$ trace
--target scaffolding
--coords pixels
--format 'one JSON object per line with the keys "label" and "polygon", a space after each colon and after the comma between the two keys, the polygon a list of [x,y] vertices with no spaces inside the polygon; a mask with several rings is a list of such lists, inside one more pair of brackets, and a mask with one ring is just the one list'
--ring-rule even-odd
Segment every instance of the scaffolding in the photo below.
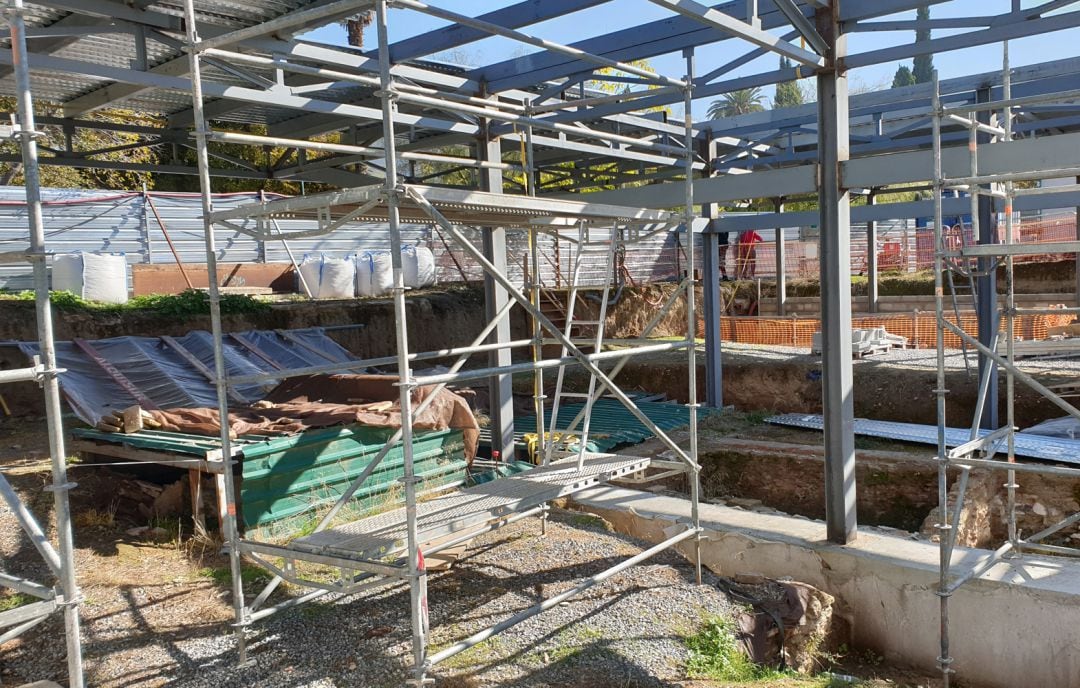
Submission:
{"label": "scaffolding", "polygon": [[2,371],[0,383],[36,381],[44,390],[52,482],[45,490],[52,492],[57,540],[55,546],[4,475],[0,472],[0,496],[57,581],[53,586],[10,573],[0,572],[0,585],[37,600],[0,613],[0,644],[18,637],[57,612],[63,613],[69,686],[79,688],[84,685],[81,648],[79,606],[81,598],[75,574],[74,549],[68,492],[76,485],[68,480],[60,395],[55,352],[45,237],[41,207],[37,138],[26,46],[26,31],[23,0],[10,0],[6,10],[14,59],[18,116],[12,134],[20,143],[24,169],[29,225],[29,247],[26,253],[3,257],[31,261],[33,273],[39,353],[30,367]]}
{"label": "scaffolding", "polygon": [[[230,385],[241,381],[228,378],[224,362],[214,227],[224,227],[268,241],[327,234],[351,221],[382,220],[389,225],[394,278],[393,299],[396,322],[396,359],[402,425],[320,521],[312,533],[282,545],[255,541],[239,532],[232,466],[224,468],[226,515],[223,531],[230,560],[239,661],[246,662],[245,631],[255,621],[330,593],[350,593],[401,581],[409,586],[412,633],[412,682],[422,686],[433,666],[511,626],[552,607],[627,568],[690,539],[694,544],[696,579],[701,582],[699,491],[696,432],[697,396],[695,375],[688,376],[689,446],[684,448],[656,426],[612,380],[619,370],[604,372],[605,361],[621,365],[634,355],[684,350],[691,371],[696,367],[693,217],[694,132],[691,123],[693,57],[687,54],[685,79],[675,79],[411,0],[394,0],[393,7],[424,13],[617,70],[666,89],[681,89],[686,113],[683,140],[677,144],[643,140],[537,118],[531,101],[522,110],[499,100],[457,96],[418,87],[399,77],[391,62],[387,30],[389,2],[347,3],[350,14],[372,8],[378,41],[378,78],[360,76],[326,66],[315,68],[282,57],[223,50],[244,36],[244,30],[200,40],[194,0],[185,0],[185,13],[199,177],[202,194],[218,406],[222,420],[228,417]],[[424,557],[526,517],[545,518],[550,501],[617,477],[639,475],[650,465],[648,458],[545,449],[543,371],[579,365],[589,373],[593,398],[605,393],[615,397],[675,454],[691,488],[692,518],[679,533],[562,593],[434,654],[428,654],[427,579]],[[623,349],[583,351],[584,342],[559,329],[540,309],[541,280],[536,236],[545,232],[585,250],[597,235],[605,242],[640,240],[658,232],[685,231],[688,268],[678,290],[686,302],[687,336],[678,342],[619,341]],[[482,379],[505,380],[515,372],[532,373],[541,465],[523,473],[421,502],[413,462],[413,420],[435,397],[430,393],[417,404],[416,389]],[[382,115],[381,147],[362,147],[210,131],[205,113],[201,71],[208,60],[229,59],[245,64],[376,86]],[[679,213],[602,204],[535,197],[534,127],[594,137],[615,145],[628,144],[678,155],[685,173],[685,206]],[[489,289],[489,322],[469,346],[441,352],[411,353],[408,338],[408,313],[401,257],[401,223],[418,221],[435,227],[483,268]],[[386,177],[383,183],[294,198],[272,200],[218,212],[212,205],[207,144],[214,140],[380,156]],[[398,103],[406,103],[513,125],[521,142],[526,195],[502,195],[502,171],[513,168],[480,144],[479,160],[453,160],[490,174],[487,192],[403,184],[397,163],[417,156],[398,150]],[[404,505],[399,509],[344,524],[335,523],[337,516],[386,454],[400,442],[404,464]],[[491,236],[510,227],[528,232],[531,269],[521,287],[508,277],[505,252]],[[273,580],[248,603],[240,573],[242,556],[274,573]],[[531,338],[510,342],[507,316],[516,304],[530,314]],[[267,600],[284,579],[312,591],[271,606]],[[414,372],[414,362],[439,357],[456,358],[447,373]],[[304,576],[303,563],[329,565],[341,573],[333,583]],[[267,380],[343,369],[332,365],[268,373]],[[307,219],[315,228],[282,232],[278,218]],[[462,369],[476,353],[498,354],[488,368]],[[561,357],[542,359],[542,345],[551,338],[562,347]],[[509,351],[527,347],[532,360],[511,364]],[[478,248],[462,229],[468,227],[484,231],[484,246]],[[228,423],[222,422],[222,455],[231,456]],[[493,431],[492,448],[499,449],[499,432]],[[350,362],[350,370],[369,362]]]}
{"label": "scaffolding", "polygon": [[[1016,365],[1014,324],[1017,316],[1069,312],[1080,312],[1080,308],[1016,308],[1014,262],[1016,256],[1080,252],[1080,241],[1023,245],[1015,234],[1013,201],[1020,196],[1065,193],[1076,190],[1076,184],[1056,187],[1017,188],[1016,182],[1078,177],[1080,168],[1035,169],[989,174],[979,172],[980,137],[1004,144],[1013,140],[1014,111],[1023,106],[1058,101],[1067,93],[1012,98],[1008,43],[1004,45],[1001,99],[949,107],[944,104],[936,72],[933,81],[932,121],[933,145],[935,311],[937,324],[937,444],[939,521],[936,525],[939,546],[940,652],[937,661],[947,688],[954,672],[950,644],[949,598],[964,585],[1004,561],[1019,567],[1026,551],[1069,556],[1080,556],[1080,549],[1044,542],[1047,538],[1080,521],[1079,511],[1034,534],[1023,536],[1017,525],[1018,474],[1025,472],[1080,477],[1080,468],[1016,463],[1015,403],[1017,383],[1027,386],[1073,417],[1080,420],[1080,410]],[[954,562],[953,556],[970,475],[973,470],[1005,472],[1007,541],[972,565]],[[976,405],[968,442],[949,449],[947,445],[945,333],[953,335],[978,352],[986,362],[980,373]],[[946,288],[955,300],[953,274],[970,281],[998,270],[1004,269],[1005,290],[1003,307],[992,292],[976,295],[981,301],[980,319],[989,312],[990,341],[970,335],[957,324],[946,319]],[[952,188],[969,191],[974,245],[948,246],[943,225],[943,196]],[[946,175],[943,159],[943,129],[958,125],[967,132],[968,174]],[[995,401],[996,368],[1005,371],[1006,424],[981,433],[984,410]],[[980,224],[980,197],[1000,201],[1006,230],[1000,238],[994,222],[988,227]],[[949,480],[958,473],[951,490]],[[950,491],[956,495],[950,506]]]}

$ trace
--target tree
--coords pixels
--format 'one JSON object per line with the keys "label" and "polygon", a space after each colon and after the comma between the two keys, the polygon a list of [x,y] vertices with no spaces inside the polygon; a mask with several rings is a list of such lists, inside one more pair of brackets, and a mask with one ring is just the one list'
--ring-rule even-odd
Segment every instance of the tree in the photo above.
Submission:
{"label": "tree", "polygon": [[[913,74],[915,83],[927,83],[932,81],[934,69],[932,52],[915,56],[913,64]],[[931,31],[927,24],[916,29],[916,45],[931,41]],[[917,21],[922,22],[928,22],[930,18],[929,6],[924,5],[917,10]]]}
{"label": "tree", "polygon": [[345,20],[342,23],[346,29],[348,45],[355,47],[363,47],[363,32],[365,28],[373,23],[374,17],[374,12],[369,10],[356,15]]}
{"label": "tree", "polygon": [[892,88],[898,88],[915,85],[916,81],[911,69],[906,65],[900,65],[895,74],[892,83]]}
{"label": "tree", "polygon": [[765,108],[763,104],[764,96],[760,88],[749,88],[726,93],[722,98],[712,102],[707,113],[708,119],[717,119],[755,112],[762,112]]}
{"label": "tree", "polygon": [[[802,90],[796,80],[785,82],[777,84],[775,94],[773,101],[773,108],[777,109],[795,107],[801,105],[805,102]],[[792,68],[792,61],[785,57],[780,57],[780,68],[783,70]]]}

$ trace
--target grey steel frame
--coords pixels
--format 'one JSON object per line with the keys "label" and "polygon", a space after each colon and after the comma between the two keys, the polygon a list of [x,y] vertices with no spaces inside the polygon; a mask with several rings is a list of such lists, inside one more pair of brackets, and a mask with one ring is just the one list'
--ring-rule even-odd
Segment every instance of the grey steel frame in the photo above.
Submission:
{"label": "grey steel frame", "polygon": [[30,83],[23,0],[9,0],[5,11],[10,29],[16,87],[18,119],[14,134],[19,139],[23,161],[29,225],[29,250],[26,255],[32,261],[38,338],[40,354],[31,367],[4,372],[0,382],[36,381],[44,390],[52,480],[46,491],[52,491],[58,543],[55,548],[30,511],[24,506],[4,475],[0,472],[0,498],[8,507],[59,583],[54,588],[14,575],[0,573],[0,585],[38,599],[34,602],[0,613],[0,644],[17,637],[42,622],[56,610],[63,610],[69,686],[79,688],[84,685],[79,608],[81,597],[75,574],[73,537],[68,491],[76,485],[68,480],[60,396],[55,352],[44,226],[42,219],[37,139]]}
{"label": "grey steel frame", "polygon": [[[939,522],[936,526],[939,544],[940,653],[937,659],[945,688],[949,686],[953,674],[950,644],[949,598],[962,586],[1008,558],[1016,565],[1026,550],[1080,557],[1080,548],[1044,544],[1043,539],[1080,521],[1080,511],[1028,537],[1022,537],[1017,526],[1017,472],[1080,476],[1080,469],[1015,463],[1015,400],[1017,380],[1039,393],[1074,418],[1080,419],[1080,410],[1016,366],[1014,346],[1014,324],[1016,314],[1014,256],[1036,252],[1018,243],[1014,225],[1013,199],[1021,194],[1014,186],[1014,181],[1075,176],[1075,170],[1017,170],[1004,174],[980,174],[977,133],[988,133],[1005,142],[1012,140],[1014,106],[1060,99],[1061,94],[1019,99],[1012,99],[1008,42],[1004,43],[1002,99],[950,108],[943,106],[935,72],[932,105],[936,330],[937,334],[937,447]],[[975,565],[954,573],[952,559],[970,474],[973,469],[1006,471],[1007,542]],[[999,308],[996,298],[989,307],[1004,316],[1004,330],[992,347],[945,319],[945,284],[952,270],[966,276],[973,258],[994,258],[1005,267],[1005,305]],[[949,450],[946,444],[946,378],[944,338],[949,331],[989,360],[981,378],[969,442]],[[943,196],[946,188],[966,188],[971,195],[973,235],[978,245],[949,251],[943,241]],[[970,177],[947,179],[942,168],[942,131],[945,123],[962,125],[969,133]],[[1006,424],[985,436],[978,436],[984,407],[997,397],[991,387],[991,369],[999,366],[1006,374]],[[1004,199],[1005,234],[1003,243],[978,242],[982,232],[989,231],[981,226],[976,208],[980,195]],[[949,508],[949,471],[960,472],[955,484],[955,503]],[[979,122],[978,113],[998,113],[998,127]],[[1072,187],[1039,189],[1040,193],[1068,193]],[[1024,309],[1023,313],[1052,313],[1051,309]],[[994,458],[1004,441],[1005,460]],[[1002,338],[1005,342],[1005,355],[996,351]],[[1076,251],[1075,242],[1060,242]],[[1037,252],[1046,252],[1045,244]]]}
{"label": "grey steel frame", "polygon": [[[430,657],[427,653],[427,581],[417,529],[418,478],[413,474],[412,423],[405,422],[317,525],[316,531],[326,528],[389,450],[400,440],[403,454],[407,545],[404,561],[393,564],[360,559],[322,556],[241,538],[237,522],[232,459],[224,469],[227,506],[224,531],[232,575],[239,661],[246,662],[245,628],[255,620],[331,592],[351,592],[400,579],[409,582],[413,644],[413,684],[422,685],[431,666],[634,565],[689,538],[694,538],[696,581],[701,582],[699,503],[700,490],[696,432],[697,394],[695,375],[689,375],[690,442],[687,452],[650,421],[597,364],[611,358],[622,364],[632,355],[660,350],[686,349],[690,370],[695,370],[697,317],[694,296],[694,241],[688,241],[687,258],[691,268],[680,289],[686,293],[688,334],[684,341],[587,354],[540,311],[536,292],[540,287],[537,269],[526,286],[533,298],[509,280],[502,268],[464,235],[458,225],[469,216],[451,222],[438,205],[448,193],[403,185],[398,182],[395,128],[397,102],[406,101],[525,126],[526,159],[523,166],[527,181],[533,177],[532,126],[583,133],[580,128],[555,125],[529,116],[529,105],[523,114],[503,112],[491,102],[419,95],[416,88],[398,81],[391,69],[387,31],[387,7],[393,5],[440,16],[446,12],[411,0],[378,0],[374,3],[379,57],[379,89],[383,118],[383,153],[386,178],[380,189],[356,190],[253,207],[241,211],[213,212],[207,143],[222,136],[209,131],[203,106],[201,60],[221,53],[217,43],[200,43],[193,0],[184,1],[199,174],[202,197],[219,412],[228,417],[230,384],[222,354],[222,329],[213,226],[221,224],[278,240],[290,236],[268,231],[276,212],[314,209],[324,219],[317,231],[326,234],[347,220],[377,212],[390,226],[394,282],[393,293],[401,414],[404,419],[414,418],[434,396],[412,409],[412,390],[423,384],[439,384],[524,371],[534,374],[537,409],[542,409],[543,369],[580,364],[675,453],[688,475],[693,513],[686,530],[560,595]],[[400,219],[403,206],[420,210],[482,266],[488,278],[510,298],[470,346],[439,352],[409,354],[404,278],[401,261]],[[689,233],[694,217],[693,197],[694,135],[691,118],[693,59],[688,51],[686,79],[657,79],[684,92],[685,117],[683,146],[677,147],[595,131],[595,138],[682,155],[685,167],[685,203],[680,223]],[[669,213],[535,199],[531,183],[526,183],[532,199],[518,203],[544,217],[548,205],[561,217],[576,214],[590,222],[608,213],[608,222],[655,225],[651,231],[669,231],[677,224]],[[565,348],[568,357],[464,372],[460,370],[471,354],[528,345],[538,357],[545,331]],[[517,302],[530,314],[533,325],[530,340],[483,343]],[[276,574],[274,579],[249,606],[245,599],[240,573],[242,554]],[[342,568],[342,581],[329,585],[306,580],[295,571],[295,560],[326,563]],[[448,374],[414,376],[411,361],[447,355],[459,356]],[[277,605],[259,610],[283,579],[317,590]],[[542,219],[524,223],[530,235],[533,266],[538,264],[536,233],[558,231],[565,221]],[[536,44],[531,37],[473,20],[473,27]],[[360,204],[331,223],[329,208],[346,201]],[[588,54],[543,40],[544,48],[586,59]],[[267,377],[285,377],[313,372],[309,370],[276,371]],[[221,435],[224,456],[231,456],[227,425]],[[236,221],[252,218],[258,223],[255,233]],[[506,169],[499,161],[485,161],[486,169]],[[513,521],[514,516],[486,526],[490,530]],[[544,438],[543,414],[538,412],[538,433]],[[633,66],[614,63],[619,70],[635,73]],[[266,556],[284,559],[284,567],[266,560]],[[487,217],[481,224],[498,225],[500,219]],[[547,507],[528,510],[544,518]],[[307,142],[275,140],[286,145],[303,145]],[[601,65],[612,62],[592,55]],[[507,225],[521,220],[506,216]],[[371,149],[350,151],[371,155]]]}

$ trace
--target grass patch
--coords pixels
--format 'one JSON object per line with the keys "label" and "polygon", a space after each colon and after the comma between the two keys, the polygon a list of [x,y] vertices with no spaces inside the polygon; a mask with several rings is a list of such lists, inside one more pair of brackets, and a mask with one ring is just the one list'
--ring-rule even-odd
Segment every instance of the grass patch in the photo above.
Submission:
{"label": "grass patch", "polygon": [[[273,577],[267,570],[251,565],[241,564],[241,579],[244,585],[264,585],[270,582]],[[232,581],[231,570],[229,566],[219,566],[217,567],[206,567],[199,570],[198,576],[209,579],[217,585],[223,587],[231,586]]]}
{"label": "grass patch", "polygon": [[[53,308],[62,311],[76,311],[106,313],[146,312],[179,318],[197,315],[208,315],[210,311],[209,293],[201,290],[190,289],[174,295],[147,295],[133,297],[123,304],[105,303],[87,300],[71,292],[57,291],[50,293]],[[222,314],[247,314],[268,312],[271,307],[269,303],[249,295],[235,294],[224,294],[219,297]],[[32,302],[36,295],[31,291],[0,293],[1,300]]]}
{"label": "grass patch", "polygon": [[755,664],[740,652],[734,633],[734,626],[731,620],[721,616],[710,615],[706,617],[698,631],[683,639],[691,655],[687,661],[687,672],[690,678],[717,681],[749,682],[782,678],[785,674]]}
{"label": "grass patch", "polygon": [[95,528],[110,529],[115,526],[115,506],[104,510],[91,508],[74,514],[74,523],[77,527],[84,528]]}
{"label": "grass patch", "polygon": [[37,598],[21,593],[14,592],[4,595],[0,595],[0,612],[8,611],[25,605],[35,601]]}

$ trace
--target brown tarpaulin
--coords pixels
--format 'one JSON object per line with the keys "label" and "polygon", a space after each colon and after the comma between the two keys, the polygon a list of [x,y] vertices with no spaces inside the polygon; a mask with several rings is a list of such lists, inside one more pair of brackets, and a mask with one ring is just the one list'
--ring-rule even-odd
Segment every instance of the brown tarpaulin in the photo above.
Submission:
{"label": "brown tarpaulin", "polygon": [[[338,375],[301,377],[287,380],[271,391],[263,400],[272,403],[272,407],[238,409],[229,413],[230,436],[235,437],[248,434],[295,434],[311,428],[320,428],[357,423],[374,427],[400,428],[401,417],[397,376],[361,375]],[[446,389],[438,391],[429,407],[414,420],[413,429],[436,430],[457,429],[463,432],[466,459],[471,462],[477,450],[479,427],[466,399]],[[218,409],[202,408],[173,408],[149,411],[161,425],[163,430],[212,436],[221,433]],[[435,391],[434,385],[413,389],[411,399],[414,408]]]}

